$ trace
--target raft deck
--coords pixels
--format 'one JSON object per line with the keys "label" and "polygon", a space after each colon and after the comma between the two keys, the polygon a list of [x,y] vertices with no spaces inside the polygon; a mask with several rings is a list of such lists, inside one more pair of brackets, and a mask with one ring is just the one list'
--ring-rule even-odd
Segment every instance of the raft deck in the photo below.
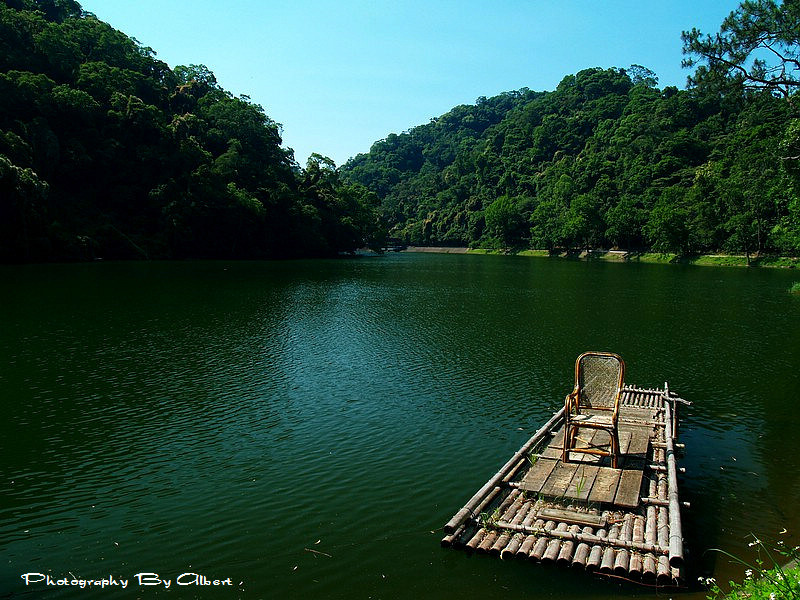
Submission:
{"label": "raft deck", "polygon": [[[670,393],[666,383],[664,389],[644,389],[629,385],[623,389],[619,417],[620,460],[617,468],[609,467],[609,457],[574,453],[568,463],[562,461],[564,410],[557,412],[470,500],[445,526],[442,546],[457,548],[508,558],[514,557],[573,566],[635,580],[651,580],[660,585],[683,585],[683,544],[675,456],[678,404],[687,402]],[[608,433],[590,432],[578,441],[590,447],[595,442],[607,442]]]}

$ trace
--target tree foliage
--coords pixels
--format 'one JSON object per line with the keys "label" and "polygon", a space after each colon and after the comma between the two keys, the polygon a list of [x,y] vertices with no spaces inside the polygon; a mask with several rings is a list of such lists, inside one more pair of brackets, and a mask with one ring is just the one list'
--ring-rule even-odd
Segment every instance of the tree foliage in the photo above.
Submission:
{"label": "tree foliage", "polygon": [[343,182],[335,166],[327,163],[324,184],[311,184],[317,170],[316,163],[304,169],[295,162],[291,152],[281,147],[281,127],[246,97],[235,97],[219,86],[213,73],[203,65],[178,66],[173,70],[154,56],[155,52],[82,10],[75,0],[1,0],[0,5],[0,191],[0,261],[106,258],[205,257],[271,257],[333,255],[380,242],[381,228],[374,195],[361,186]]}
{"label": "tree foliage", "polygon": [[704,36],[697,28],[683,32],[684,54],[689,55],[682,63],[688,67],[698,66],[696,73],[689,80],[696,85],[715,80],[728,80],[750,89],[765,89],[787,98],[791,97],[800,85],[800,2],[796,0],[746,0],[724,20],[718,33]]}
{"label": "tree foliage", "polygon": [[393,227],[391,234],[410,243],[515,248],[530,247],[557,250],[616,247],[688,254],[707,251],[796,253],[799,239],[797,225],[800,137],[789,102],[767,90],[755,90],[734,81],[721,95],[719,85],[698,84],[686,90],[657,87],[657,76],[643,66],[626,69],[588,69],[564,78],[554,91],[541,93],[522,90],[478,101],[474,106],[460,106],[432,122],[377,142],[368,153],[353,158],[343,168],[344,176],[373,190],[381,199],[382,210]]}

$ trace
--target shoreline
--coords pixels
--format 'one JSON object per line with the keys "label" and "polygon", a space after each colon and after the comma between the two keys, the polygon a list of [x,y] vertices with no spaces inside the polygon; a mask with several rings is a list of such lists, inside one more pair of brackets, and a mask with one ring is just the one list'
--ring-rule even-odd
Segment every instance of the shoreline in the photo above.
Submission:
{"label": "shoreline", "polygon": [[466,254],[520,256],[548,258],[558,258],[572,260],[593,260],[613,262],[631,262],[657,264],[686,264],[702,266],[750,267],[785,268],[789,269],[800,268],[800,257],[791,257],[763,256],[755,258],[751,257],[749,266],[745,255],[707,254],[685,257],[670,253],[642,252],[619,250],[597,250],[551,254],[546,250],[524,250],[517,252],[477,248],[430,246],[408,246],[400,252],[423,253]]}

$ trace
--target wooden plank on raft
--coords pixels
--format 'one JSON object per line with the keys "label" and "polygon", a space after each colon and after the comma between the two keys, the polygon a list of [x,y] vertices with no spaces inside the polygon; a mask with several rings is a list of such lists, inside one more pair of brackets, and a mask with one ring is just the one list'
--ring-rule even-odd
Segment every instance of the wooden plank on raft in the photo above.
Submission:
{"label": "wooden plank on raft", "polygon": [[562,427],[551,440],[545,450],[541,455],[544,458],[560,459],[562,455],[564,432],[564,428]]}
{"label": "wooden plank on raft", "polygon": [[645,463],[649,446],[649,439],[651,430],[640,428],[635,428],[632,432],[631,440],[626,453],[623,455],[622,467],[626,469],[634,469],[643,470]]}
{"label": "wooden plank on raft", "polygon": [[632,508],[638,506],[640,497],[640,492],[643,475],[643,471],[626,469],[622,471],[614,500],[614,504],[628,508]]}
{"label": "wooden plank on raft", "polygon": [[608,503],[613,501],[616,493],[621,473],[621,469],[615,469],[608,467],[601,467],[596,478],[588,499],[592,502],[604,502]]}
{"label": "wooden plank on raft", "polygon": [[648,450],[650,438],[650,433],[648,430],[638,429],[632,431],[632,435],[631,442],[626,453],[629,455],[640,455],[644,458]]}
{"label": "wooden plank on raft", "polygon": [[539,458],[532,466],[520,483],[520,488],[529,492],[536,493],[540,492],[547,479],[559,461],[555,459]]}
{"label": "wooden plank on raft", "polygon": [[565,495],[570,498],[582,500],[588,499],[590,491],[596,478],[600,468],[598,465],[590,465],[582,464],[579,467]]}
{"label": "wooden plank on raft", "polygon": [[631,442],[632,436],[631,431],[627,430],[620,430],[618,433],[620,448],[620,455],[623,456],[629,452],[629,447]]}
{"label": "wooden plank on raft", "polygon": [[545,508],[538,511],[537,516],[543,519],[563,522],[571,524],[576,524],[594,527],[605,527],[607,520],[606,516],[579,512],[570,510],[554,508]]}
{"label": "wooden plank on raft", "polygon": [[568,487],[578,468],[578,463],[567,463],[559,462],[556,467],[550,475],[546,483],[542,488],[541,493],[547,496],[556,497],[563,497]]}

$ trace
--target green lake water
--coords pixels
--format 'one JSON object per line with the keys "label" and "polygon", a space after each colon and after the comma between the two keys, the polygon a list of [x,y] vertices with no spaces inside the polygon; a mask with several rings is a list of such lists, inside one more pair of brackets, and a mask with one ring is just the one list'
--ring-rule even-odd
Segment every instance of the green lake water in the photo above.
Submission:
{"label": "green lake water", "polygon": [[[742,577],[743,568],[707,549],[718,548],[750,558],[749,535],[800,546],[800,298],[787,290],[800,276],[792,271],[603,263],[493,256],[397,254],[341,260],[286,262],[105,263],[0,267],[0,597],[39,598],[570,598],[650,597],[658,590],[593,577],[583,572],[440,549],[441,527],[561,404],[572,385],[574,359],[586,349],[616,351],[627,361],[627,382],[648,387],[669,387],[695,404],[682,414],[682,498],[692,504],[683,517],[691,581],[699,576]],[[128,579],[128,588],[83,589],[22,580],[25,573],[51,575],[53,582],[109,578]],[[184,572],[232,582],[230,587],[176,585]],[[138,585],[137,572],[171,581],[171,587]],[[704,597],[698,587],[682,597]]]}

